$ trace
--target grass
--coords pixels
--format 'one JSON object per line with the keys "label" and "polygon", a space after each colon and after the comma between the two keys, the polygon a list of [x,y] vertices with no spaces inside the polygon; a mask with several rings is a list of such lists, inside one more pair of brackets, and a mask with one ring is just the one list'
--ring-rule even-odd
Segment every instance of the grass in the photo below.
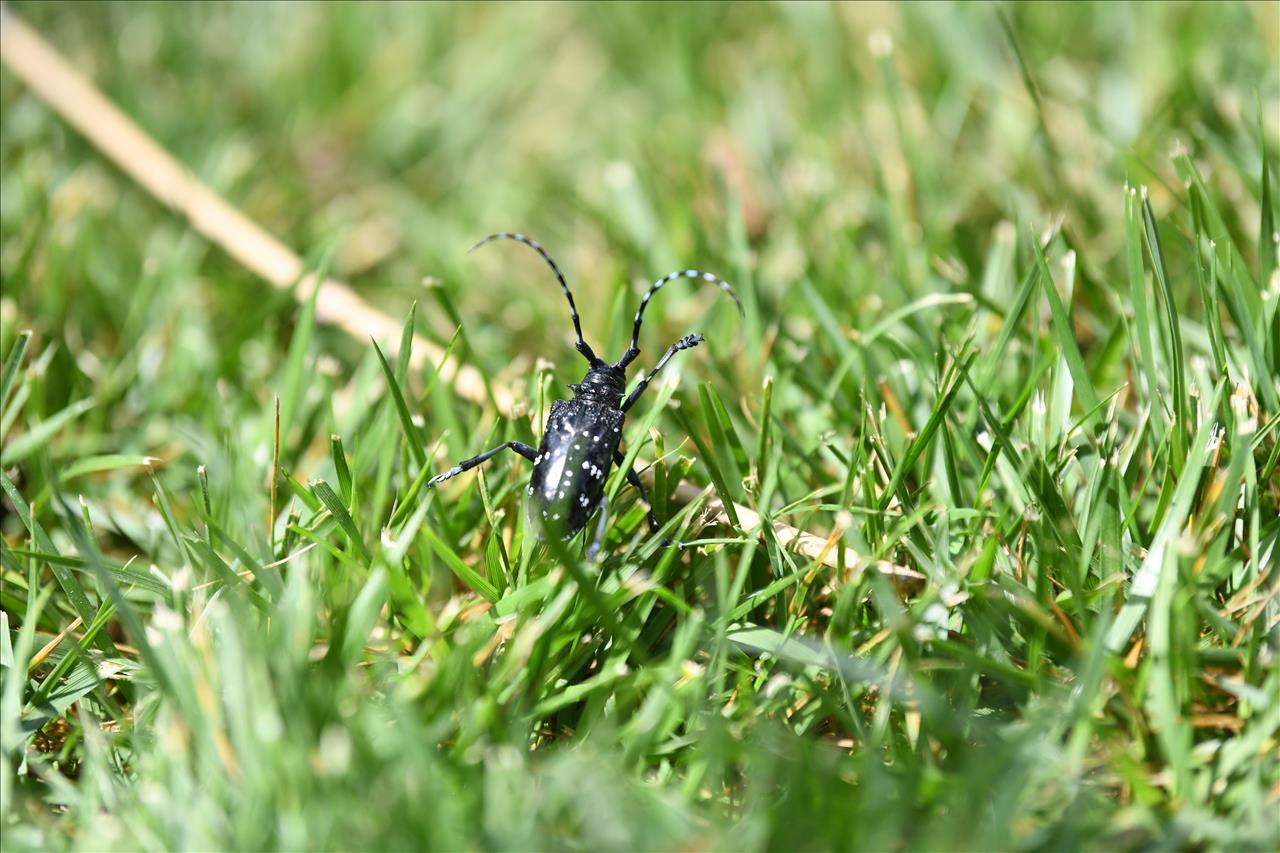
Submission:
{"label": "grass", "polygon": [[[13,4],[206,182],[379,305],[522,401],[513,413],[463,398],[393,341],[351,341],[232,263],[110,167],[7,72],[0,76],[3,441],[0,820],[7,849],[1273,849],[1280,845],[1280,574],[1280,280],[1276,271],[1277,11],[1274,4],[780,6],[91,6]],[[660,549],[618,472],[603,566],[536,541],[523,517],[527,465],[510,455],[428,492],[423,479],[501,440],[537,441],[548,404],[581,376],[563,300],[545,268],[520,247],[464,248],[500,228],[526,229],[549,246],[574,283],[592,346],[620,354],[642,281],[691,264],[724,274],[743,296],[745,318],[711,290],[666,288],[645,327],[643,369],[677,336],[698,330],[708,343],[676,360],[628,420],[627,448],[651,466],[655,511],[685,550]],[[835,552],[920,573],[911,585],[874,570],[840,571],[784,548],[770,525],[701,527],[701,506],[674,499],[683,481],[823,538]]]}

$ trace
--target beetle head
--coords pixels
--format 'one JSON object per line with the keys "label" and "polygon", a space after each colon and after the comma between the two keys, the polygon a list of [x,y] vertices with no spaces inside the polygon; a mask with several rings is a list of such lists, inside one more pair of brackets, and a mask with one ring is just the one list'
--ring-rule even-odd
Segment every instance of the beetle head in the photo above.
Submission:
{"label": "beetle head", "polygon": [[584,399],[617,409],[621,402],[626,384],[626,375],[624,367],[608,364],[601,361],[590,367],[581,382],[569,385],[576,399]]}

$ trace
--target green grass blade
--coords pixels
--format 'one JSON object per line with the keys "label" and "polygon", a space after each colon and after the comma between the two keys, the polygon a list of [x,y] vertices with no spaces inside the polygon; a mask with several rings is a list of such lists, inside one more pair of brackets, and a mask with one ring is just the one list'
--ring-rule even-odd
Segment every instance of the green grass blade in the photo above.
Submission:
{"label": "green grass blade", "polygon": [[308,370],[307,365],[308,355],[315,331],[316,303],[324,276],[318,275],[309,298],[304,302],[295,327],[284,366],[282,387],[279,395],[281,434],[286,442],[297,419],[305,394]]}
{"label": "green grass blade", "polygon": [[81,399],[34,425],[30,429],[14,440],[6,442],[0,452],[0,466],[9,467],[26,460],[29,456],[47,445],[50,440],[64,427],[95,406],[93,399]]}
{"label": "green grass blade", "polygon": [[[1212,419],[1206,418],[1193,439],[1167,511],[1141,565],[1131,581],[1128,598],[1107,635],[1107,645],[1114,652],[1121,651],[1146,613],[1166,565],[1165,552],[1175,546],[1175,539],[1186,522],[1199,486],[1199,476],[1214,450],[1209,440],[1216,427]],[[1216,409],[1224,388],[1220,383],[1208,410]]]}
{"label": "green grass blade", "polygon": [[[0,485],[34,542],[38,551],[54,555],[60,553],[40,523],[32,516],[30,508],[7,474],[0,470]],[[68,601],[78,616],[87,624],[92,623],[95,611],[76,576],[61,562],[49,562],[49,566]],[[109,638],[102,636],[97,644],[108,653],[115,653],[115,647]]]}
{"label": "green grass blade", "polygon": [[403,430],[408,447],[417,465],[422,468],[426,463],[426,454],[421,435],[414,423],[399,384],[388,362],[375,341],[373,345],[382,368],[384,376]]}
{"label": "green grass blade", "polygon": [[498,591],[492,584],[464,562],[456,553],[445,545],[429,527],[422,527],[421,534],[427,541],[433,552],[472,590],[492,604],[497,602],[499,598]]}
{"label": "green grass blade", "polygon": [[1079,397],[1084,409],[1093,409],[1098,402],[1091,378],[1085,366],[1075,335],[1071,316],[1058,293],[1044,253],[1038,242],[1032,240],[1031,244],[1035,252],[1036,264],[1039,271],[1042,290],[1050,305],[1052,330],[1061,356],[1065,361],[1072,379],[1075,395]]}
{"label": "green grass blade", "polygon": [[370,554],[356,524],[341,499],[326,481],[319,479],[313,481],[310,485],[312,492],[334,518],[338,525],[342,529],[351,545],[366,562],[370,559]]}
{"label": "green grass blade", "polygon": [[14,386],[13,381],[21,366],[22,360],[33,334],[30,330],[23,330],[18,336],[6,357],[0,377],[0,409],[4,409],[8,404],[10,396],[10,392]]}
{"label": "green grass blade", "polygon": [[134,454],[104,454],[100,455],[83,457],[73,462],[61,472],[60,477],[65,482],[69,480],[88,475],[130,468],[145,468],[160,461],[153,457]]}
{"label": "green grass blade", "polygon": [[1175,297],[1166,272],[1164,257],[1154,216],[1149,201],[1144,195],[1141,202],[1145,239],[1165,315],[1166,344],[1169,349],[1168,362],[1172,367],[1171,406],[1174,419],[1173,442],[1174,457],[1180,463],[1185,454],[1187,436],[1190,432],[1186,385],[1184,352],[1180,322]]}

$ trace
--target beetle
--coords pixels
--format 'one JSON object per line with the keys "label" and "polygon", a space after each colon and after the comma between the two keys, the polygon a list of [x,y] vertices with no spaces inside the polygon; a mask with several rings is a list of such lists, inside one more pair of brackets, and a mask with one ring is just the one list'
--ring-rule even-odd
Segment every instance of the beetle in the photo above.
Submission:
{"label": "beetle", "polygon": [[[567,299],[576,338],[576,349],[590,365],[581,382],[569,385],[574,397],[553,401],[538,449],[519,441],[508,441],[460,463],[426,483],[429,488],[478,466],[508,448],[535,464],[527,492],[531,501],[530,516],[545,532],[567,540],[579,532],[596,510],[600,513],[588,558],[594,561],[602,541],[608,509],[604,486],[611,467],[625,460],[619,448],[625,417],[655,377],[677,353],[697,346],[705,340],[701,334],[686,335],[671,345],[649,373],[627,394],[627,368],[640,354],[638,339],[645,310],[654,294],[671,281],[687,279],[714,284],[730,296],[742,314],[742,303],[729,283],[714,274],[692,269],[673,272],[657,280],[645,293],[634,316],[632,335],[628,349],[612,364],[598,357],[584,338],[573,294],[558,265],[538,242],[520,233],[498,232],[478,241],[469,252],[496,240],[511,240],[532,248],[550,266]],[[650,504],[646,490],[634,469],[625,475],[646,504]],[[651,505],[647,507],[647,521],[652,533],[660,530]]]}

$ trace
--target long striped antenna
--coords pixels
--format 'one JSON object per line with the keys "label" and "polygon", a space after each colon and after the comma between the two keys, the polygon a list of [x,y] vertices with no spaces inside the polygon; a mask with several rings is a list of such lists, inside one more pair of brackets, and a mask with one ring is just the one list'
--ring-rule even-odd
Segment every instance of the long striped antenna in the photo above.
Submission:
{"label": "long striped antenna", "polygon": [[742,303],[730,284],[714,274],[691,269],[671,273],[656,281],[642,299],[634,318],[633,333],[628,350],[619,361],[617,366],[625,368],[639,355],[638,338],[645,310],[652,296],[670,281],[683,278],[706,282],[715,284],[732,298],[737,306],[740,315],[745,315]]}
{"label": "long striped antenna", "polygon": [[488,236],[474,244],[468,251],[469,253],[490,242],[501,239],[512,240],[523,244],[536,251],[550,267],[563,290],[570,307],[572,320],[577,339],[575,348],[594,366],[602,363],[584,339],[579,316],[571,290],[557,264],[538,242],[520,233],[500,232]]}

